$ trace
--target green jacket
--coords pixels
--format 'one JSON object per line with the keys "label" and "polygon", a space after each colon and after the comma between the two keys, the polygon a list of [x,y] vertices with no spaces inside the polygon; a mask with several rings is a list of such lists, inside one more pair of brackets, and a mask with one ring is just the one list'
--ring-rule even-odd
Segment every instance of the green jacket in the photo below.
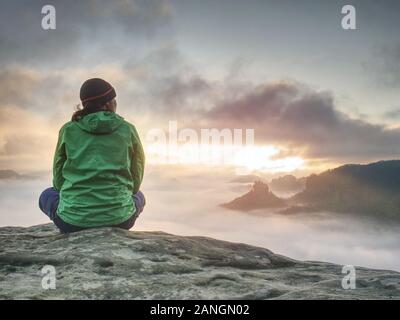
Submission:
{"label": "green jacket", "polygon": [[128,219],[135,211],[132,195],[139,190],[143,177],[145,158],[141,142],[135,127],[114,112],[108,111],[102,111],[87,115],[77,121],[71,121],[65,124],[60,130],[53,165],[53,187],[60,192],[60,200],[57,210],[58,216],[64,221],[70,224],[82,227],[95,227],[118,224]]}

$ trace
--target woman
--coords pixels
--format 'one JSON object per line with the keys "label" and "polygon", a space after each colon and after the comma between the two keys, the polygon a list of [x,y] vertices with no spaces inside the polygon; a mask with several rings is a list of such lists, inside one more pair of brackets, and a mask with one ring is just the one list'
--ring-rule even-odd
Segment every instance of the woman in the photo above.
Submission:
{"label": "woman", "polygon": [[54,223],[62,233],[74,232],[89,228],[108,226],[130,229],[145,205],[144,195],[139,190],[143,177],[145,157],[140,139],[135,127],[120,116],[116,114],[116,94],[114,88],[107,82],[101,79],[95,78],[86,81],[81,87],[80,96],[83,108],[74,113],[71,120],[60,129],[53,165],[53,187],[43,191],[39,199],[39,207]]}

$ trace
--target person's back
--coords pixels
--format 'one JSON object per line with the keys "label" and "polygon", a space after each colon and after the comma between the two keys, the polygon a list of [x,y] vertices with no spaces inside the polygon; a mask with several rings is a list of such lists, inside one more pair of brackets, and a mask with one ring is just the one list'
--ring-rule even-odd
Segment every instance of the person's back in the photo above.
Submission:
{"label": "person's back", "polygon": [[89,79],[81,88],[81,98],[84,108],[74,114],[73,118],[60,129],[53,165],[53,188],[46,189],[40,197],[39,206],[63,232],[72,232],[86,228],[106,226],[117,226],[129,229],[132,225],[143,208],[145,202],[143,194],[139,190],[143,176],[144,164],[144,152],[138,134],[134,126],[115,113],[116,106],[114,89],[106,82],[100,79]]}

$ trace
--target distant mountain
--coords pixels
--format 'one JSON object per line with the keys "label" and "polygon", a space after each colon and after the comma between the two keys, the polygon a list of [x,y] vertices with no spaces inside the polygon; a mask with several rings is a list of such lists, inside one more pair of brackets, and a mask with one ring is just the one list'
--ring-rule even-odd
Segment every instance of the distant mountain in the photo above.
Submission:
{"label": "distant mountain", "polygon": [[21,174],[13,170],[0,170],[0,180],[12,180],[31,179],[36,178],[36,176],[30,175]]}
{"label": "distant mountain", "polygon": [[15,171],[11,170],[0,170],[0,179],[17,179],[21,178],[21,175]]}
{"label": "distant mountain", "polygon": [[[351,164],[328,170],[320,174],[313,174],[306,178],[304,190],[288,199],[284,200],[274,195],[265,183],[256,182],[251,191],[240,197],[222,206],[226,208],[245,211],[263,208],[276,208],[283,207],[278,212],[284,214],[293,214],[301,212],[329,211],[350,214],[359,214],[389,221],[394,220],[400,220],[400,160],[393,160],[389,161],[382,161],[365,165]],[[291,178],[285,178],[278,181],[295,181]]]}
{"label": "distant mountain", "polygon": [[348,213],[355,213],[367,215],[371,215],[381,218],[393,218],[400,219],[400,160],[392,160],[390,161],[382,161],[365,165],[355,165],[357,164],[346,165],[330,170],[324,172],[318,175],[311,175],[306,180],[305,190],[297,194],[289,200],[296,205],[307,206],[324,210]]}
{"label": "distant mountain", "polygon": [[230,181],[232,183],[253,183],[257,181],[262,181],[264,180],[260,177],[256,175],[239,175]]}
{"label": "distant mountain", "polygon": [[270,183],[269,184],[270,189],[274,192],[299,192],[303,190],[305,186],[306,178],[301,178],[299,179],[292,175],[286,175],[284,176],[272,179]]}
{"label": "distant mountain", "polygon": [[249,192],[240,197],[235,199],[228,203],[222,204],[221,206],[232,210],[247,211],[256,209],[269,208],[281,208],[287,206],[284,200],[279,198],[269,191],[268,185],[260,181],[256,181]]}

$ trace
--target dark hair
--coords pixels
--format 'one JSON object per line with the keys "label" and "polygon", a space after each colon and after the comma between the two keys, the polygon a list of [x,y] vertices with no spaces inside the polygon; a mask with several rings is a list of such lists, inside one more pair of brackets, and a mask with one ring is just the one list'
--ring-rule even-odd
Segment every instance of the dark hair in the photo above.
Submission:
{"label": "dark hair", "polygon": [[79,103],[76,107],[76,111],[73,114],[71,120],[71,121],[75,121],[79,120],[79,118],[83,117],[89,114],[104,110],[104,104],[92,103],[88,102],[90,103],[86,103],[84,107],[80,108],[80,107]]}

